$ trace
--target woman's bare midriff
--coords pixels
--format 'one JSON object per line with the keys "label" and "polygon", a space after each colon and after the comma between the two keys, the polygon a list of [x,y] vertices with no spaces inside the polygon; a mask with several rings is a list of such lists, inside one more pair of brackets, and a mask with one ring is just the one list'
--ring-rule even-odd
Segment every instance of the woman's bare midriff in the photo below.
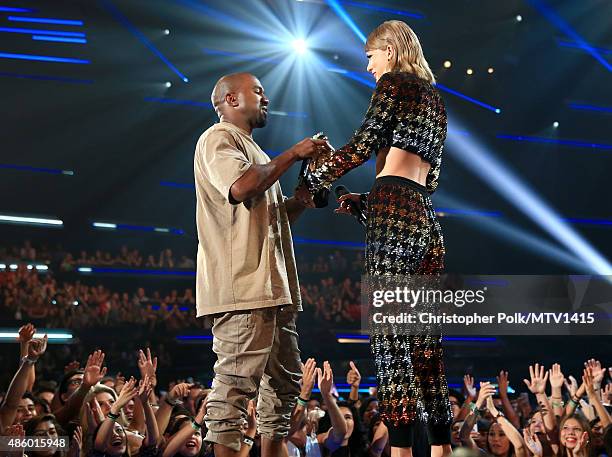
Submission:
{"label": "woman's bare midriff", "polygon": [[381,149],[377,155],[376,162],[376,178],[389,175],[396,176],[400,176],[414,181],[424,186],[426,185],[427,174],[432,166],[415,153],[394,147]]}

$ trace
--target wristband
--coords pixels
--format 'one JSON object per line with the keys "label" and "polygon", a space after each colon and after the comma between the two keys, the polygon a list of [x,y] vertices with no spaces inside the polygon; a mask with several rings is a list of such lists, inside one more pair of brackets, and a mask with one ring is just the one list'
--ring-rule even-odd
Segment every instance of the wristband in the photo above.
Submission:
{"label": "wristband", "polygon": [[202,425],[196,422],[195,419],[192,419],[191,421],[191,425],[194,430],[199,431],[201,430],[202,426]]}
{"label": "wristband", "polygon": [[562,407],[564,406],[564,402],[562,401],[557,401],[553,400],[551,403],[553,407]]}
{"label": "wristband", "polygon": [[494,420],[496,421],[501,417],[505,417],[503,413],[500,411],[498,411],[498,413],[495,417],[494,415]]}
{"label": "wristband", "polygon": [[108,412],[107,416],[110,420],[114,422],[115,421],[120,418],[120,414],[115,414],[109,411],[109,414]]}
{"label": "wristband", "polygon": [[245,444],[252,447],[254,444],[254,437],[250,437],[246,435],[244,435],[243,440],[242,440],[244,444]]}
{"label": "wristband", "polygon": [[39,359],[35,358],[33,359],[28,356],[24,356],[21,360],[22,365],[23,364],[34,365],[37,361]]}
{"label": "wristband", "polygon": [[301,406],[306,407],[307,405],[308,400],[306,400],[300,397],[297,398],[297,403]]}
{"label": "wristband", "polygon": [[173,407],[180,405],[182,403],[180,400],[170,401],[167,396],[166,398],[165,396],[164,400],[167,404]]}

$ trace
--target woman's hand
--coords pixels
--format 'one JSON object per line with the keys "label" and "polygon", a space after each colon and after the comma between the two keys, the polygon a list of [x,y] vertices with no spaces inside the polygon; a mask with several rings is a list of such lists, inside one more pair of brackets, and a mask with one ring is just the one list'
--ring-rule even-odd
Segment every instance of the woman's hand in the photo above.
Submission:
{"label": "woman's hand", "polygon": [[361,198],[360,194],[354,193],[350,193],[341,196],[337,199],[340,205],[339,207],[334,210],[335,213],[352,215],[350,207],[359,209],[361,206]]}
{"label": "woman's hand", "polygon": [[110,411],[114,414],[119,414],[121,410],[129,401],[133,399],[139,394],[139,390],[136,385],[136,380],[132,377],[126,383],[123,387],[120,394],[115,402],[111,407]]}
{"label": "woman's hand", "polygon": [[529,366],[530,376],[531,380],[524,379],[524,382],[530,391],[534,394],[544,394],[546,385],[548,378],[548,372],[545,372],[544,366],[536,363],[534,369],[534,366]]}
{"label": "woman's hand", "polygon": [[480,389],[477,400],[476,400],[475,404],[478,409],[481,409],[488,398],[493,396],[495,392],[495,388],[488,382],[480,382]]}
{"label": "woman's hand", "polygon": [[477,398],[477,391],[475,387],[474,386],[474,379],[471,375],[467,374],[465,374],[463,380],[464,378],[464,387],[468,397],[468,400],[473,401]]}
{"label": "woman's hand", "polygon": [[523,431],[523,436],[525,443],[532,454],[536,457],[543,457],[543,448],[541,443],[537,434],[531,434],[528,428],[524,428]]}
{"label": "woman's hand", "polygon": [[306,362],[302,367],[302,386],[300,394],[300,397],[305,400],[309,400],[314,386],[316,374],[316,362],[314,358],[309,358]]}

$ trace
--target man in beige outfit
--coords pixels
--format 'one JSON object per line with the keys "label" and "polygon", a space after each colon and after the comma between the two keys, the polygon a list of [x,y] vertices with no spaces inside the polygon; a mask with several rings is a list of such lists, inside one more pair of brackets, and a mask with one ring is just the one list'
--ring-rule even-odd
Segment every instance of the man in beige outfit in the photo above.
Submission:
{"label": "man in beige outfit", "polygon": [[258,431],[262,437],[262,456],[283,456],[283,439],[288,433],[290,415],[298,395],[301,367],[295,322],[301,303],[290,225],[305,209],[293,198],[284,198],[278,178],[298,160],[315,156],[319,150],[331,150],[326,141],[307,138],[271,160],[253,140],[251,131],[265,126],[269,101],[259,80],[251,74],[239,73],[222,77],[215,86],[211,98],[220,121],[204,132],[197,142],[194,161],[197,200],[196,217],[199,241],[197,260],[196,299],[198,317],[213,314],[213,349],[217,356],[212,390],[207,399],[206,425],[208,429],[205,439],[215,443],[215,457],[237,456],[242,446],[251,445],[249,437],[243,437],[243,426],[249,400],[257,398]]}

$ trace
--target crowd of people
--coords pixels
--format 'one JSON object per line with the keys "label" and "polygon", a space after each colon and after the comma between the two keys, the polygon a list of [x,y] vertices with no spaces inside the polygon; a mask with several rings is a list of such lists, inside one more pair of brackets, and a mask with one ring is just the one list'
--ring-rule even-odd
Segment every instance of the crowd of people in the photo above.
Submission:
{"label": "crowd of people", "polygon": [[138,250],[124,245],[116,252],[99,249],[94,251],[82,250],[75,252],[68,252],[59,245],[54,250],[43,244],[38,246],[27,240],[20,246],[0,246],[0,260],[13,262],[38,262],[50,264],[57,263],[61,271],[69,272],[80,266],[111,266],[137,268],[191,269],[195,269],[195,261],[192,256],[184,255],[177,256],[170,247],[163,249],[157,254],[143,254]]}
{"label": "crowd of people", "polygon": [[[28,270],[26,262],[47,261],[51,258],[46,253],[39,257],[40,251],[26,241],[23,247],[4,248],[0,259],[17,262],[17,269],[6,268],[0,272],[0,309],[17,320],[44,319],[56,327],[83,328],[124,323],[143,325],[152,330],[175,330],[181,328],[201,328],[202,324],[195,318],[193,288],[149,291],[137,285],[116,290],[103,284],[89,285],[65,275],[79,266],[99,265],[95,258],[103,259],[111,254],[97,251],[94,260],[86,261],[89,257],[84,250],[76,260],[68,253],[58,265],[43,272],[33,268]],[[313,313],[316,319],[331,326],[349,327],[360,321],[360,270],[363,260],[361,251],[347,252],[336,251],[328,256],[301,254],[298,258],[301,273],[301,292],[305,307]],[[130,251],[125,246],[121,249],[119,257],[109,257],[109,265],[140,266],[128,262],[131,255],[139,255],[137,250]],[[166,249],[160,254],[160,262],[154,265],[147,262],[146,266],[172,266],[172,250]]]}
{"label": "crowd of people", "polygon": [[[96,350],[79,363],[68,357],[62,379],[50,379],[41,363],[49,354],[46,337],[40,337],[31,323],[20,328],[15,360],[20,359],[19,368],[1,396],[0,433],[14,439],[12,451],[2,454],[12,457],[23,456],[19,438],[45,439],[45,449],[26,450],[28,456],[176,456],[189,457],[214,455],[211,447],[204,441],[207,386],[192,380],[176,379],[166,386],[158,383],[163,365],[149,349],[139,350],[133,354],[136,378],[125,376],[113,369],[113,363],[102,350]],[[593,359],[586,361],[578,382],[557,364],[547,369],[537,364],[525,368],[525,392],[511,396],[508,392],[508,373],[500,371],[496,383],[477,382],[473,376],[464,375],[463,392],[451,390],[449,396],[453,414],[452,444],[458,455],[491,455],[497,457],[589,457],[611,455],[612,370]],[[375,388],[371,388],[368,396],[360,396],[361,373],[352,361],[345,375],[337,376],[328,361],[304,360],[300,397],[308,402],[298,402],[292,414],[289,435],[285,440],[289,456],[296,457],[347,455],[353,457],[389,457],[388,432],[379,414]],[[256,436],[256,405],[250,402],[244,428],[246,436]],[[241,456],[259,456],[259,443],[257,438],[253,445],[242,444]],[[335,382],[345,382],[351,388],[346,398],[339,397]],[[413,455],[427,455],[426,445],[416,440]]]}

